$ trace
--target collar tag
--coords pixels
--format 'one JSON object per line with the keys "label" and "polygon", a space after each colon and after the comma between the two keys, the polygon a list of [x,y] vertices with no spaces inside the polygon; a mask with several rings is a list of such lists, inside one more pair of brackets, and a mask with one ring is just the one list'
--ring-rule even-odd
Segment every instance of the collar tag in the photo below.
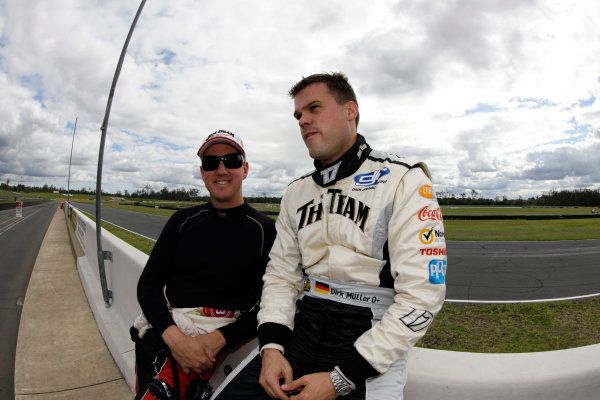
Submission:
{"label": "collar tag", "polygon": [[336,179],[337,173],[341,164],[341,161],[319,172],[322,176],[323,182],[323,184],[327,184]]}

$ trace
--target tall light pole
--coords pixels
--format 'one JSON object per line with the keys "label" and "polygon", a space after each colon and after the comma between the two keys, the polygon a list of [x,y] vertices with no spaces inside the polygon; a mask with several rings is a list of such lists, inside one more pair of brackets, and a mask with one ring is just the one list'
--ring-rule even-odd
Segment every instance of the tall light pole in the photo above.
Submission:
{"label": "tall light pole", "polygon": [[117,81],[119,77],[124,58],[126,54],[127,48],[135,27],[146,1],[142,0],[131,26],[123,47],[117,66],[113,79],[107,103],[104,119],[101,128],[102,133],[101,137],[98,163],[96,193],[96,226],[97,246],[98,264],[104,302],[107,308],[111,307],[112,293],[107,286],[104,260],[108,259],[112,260],[112,252],[103,252],[101,238],[101,196],[102,192],[101,188],[102,168],[105,140],[109,117]]}
{"label": "tall light pole", "polygon": [[[74,141],[75,134],[78,118],[77,116],[76,119],[73,131],[72,140],[72,144],[70,158],[69,166],[68,179],[68,207],[70,207],[70,182],[71,166]],[[70,208],[68,208],[68,211],[70,211]]]}

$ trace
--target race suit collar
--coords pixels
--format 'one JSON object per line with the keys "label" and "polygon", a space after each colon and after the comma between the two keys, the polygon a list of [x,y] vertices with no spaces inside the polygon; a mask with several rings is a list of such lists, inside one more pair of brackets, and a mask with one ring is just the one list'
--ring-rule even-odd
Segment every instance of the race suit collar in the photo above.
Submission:
{"label": "race suit collar", "polygon": [[324,167],[320,161],[316,160],[314,162],[316,170],[312,174],[312,178],[319,186],[326,187],[334,184],[339,180],[349,176],[356,172],[372,150],[362,135],[357,134],[357,139],[354,145],[336,161]]}
{"label": "race suit collar", "polygon": [[217,208],[209,201],[208,204],[208,208],[211,212],[216,214],[219,218],[235,217],[246,213],[249,207],[248,203],[244,199],[244,203],[236,207],[223,209]]}

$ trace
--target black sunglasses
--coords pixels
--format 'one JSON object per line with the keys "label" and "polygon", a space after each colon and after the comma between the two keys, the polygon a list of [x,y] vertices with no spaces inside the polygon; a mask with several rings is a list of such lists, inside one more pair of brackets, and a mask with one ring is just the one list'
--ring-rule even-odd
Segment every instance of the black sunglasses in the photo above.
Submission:
{"label": "black sunglasses", "polygon": [[215,155],[204,156],[202,159],[202,166],[203,170],[208,171],[212,171],[217,169],[221,161],[222,160],[226,168],[231,169],[237,169],[243,166],[244,162],[244,156],[240,153],[231,153],[221,156],[213,156]]}

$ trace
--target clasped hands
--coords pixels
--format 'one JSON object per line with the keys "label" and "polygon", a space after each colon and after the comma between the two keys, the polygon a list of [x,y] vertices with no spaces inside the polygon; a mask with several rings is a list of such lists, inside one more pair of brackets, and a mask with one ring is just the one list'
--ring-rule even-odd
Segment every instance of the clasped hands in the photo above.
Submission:
{"label": "clasped hands", "polygon": [[162,338],[169,348],[173,356],[177,362],[182,368],[184,373],[188,374],[192,371],[200,375],[205,371],[210,370],[215,365],[217,354],[222,350],[226,343],[225,339],[218,329],[210,333],[194,337],[186,335],[175,325],[170,325],[162,334]]}

